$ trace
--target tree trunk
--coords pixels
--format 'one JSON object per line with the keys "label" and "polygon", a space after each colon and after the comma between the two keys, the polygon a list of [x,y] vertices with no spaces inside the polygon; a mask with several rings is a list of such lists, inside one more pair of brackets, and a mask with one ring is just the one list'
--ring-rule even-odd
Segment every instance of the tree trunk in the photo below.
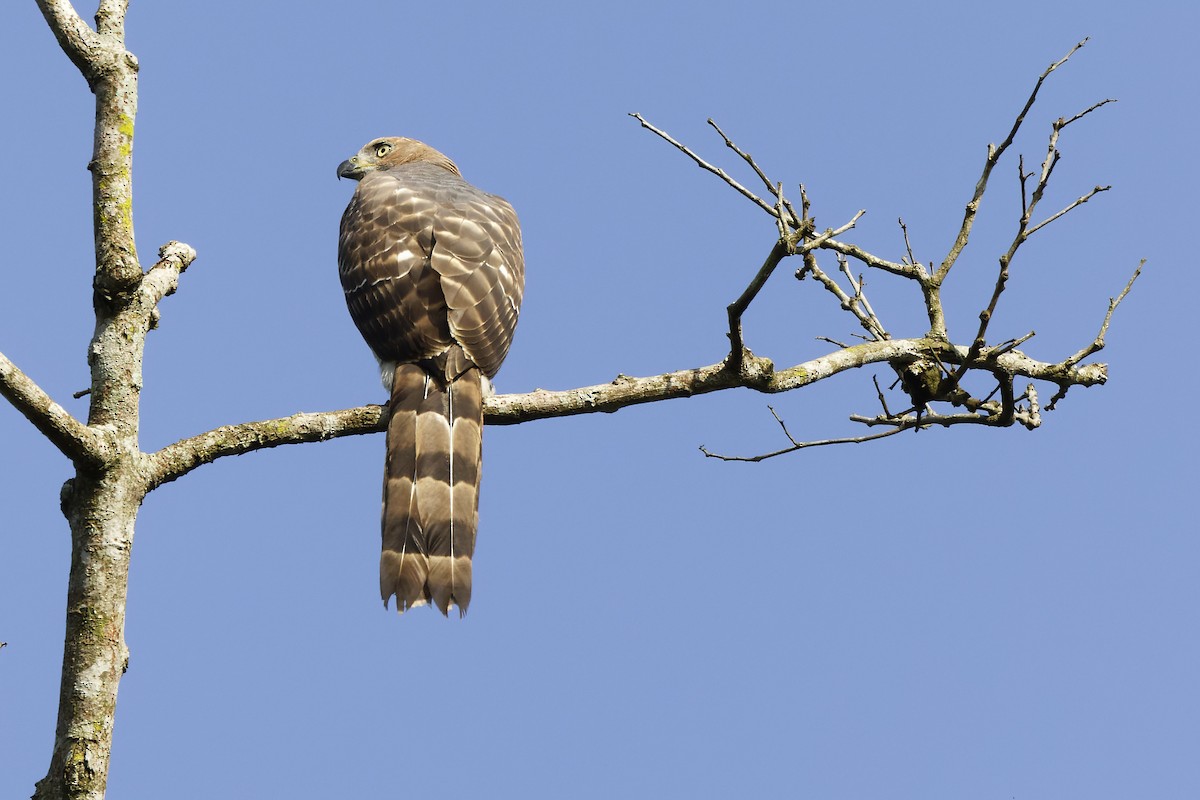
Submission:
{"label": "tree trunk", "polygon": [[135,520],[141,497],[140,489],[129,485],[129,463],[98,476],[80,475],[66,483],[63,490],[63,509],[71,525],[72,551],[68,591],[64,653],[55,744],[48,775],[36,785],[35,800],[69,798],[100,800],[105,796],[119,679],[129,663],[124,631],[128,575]]}

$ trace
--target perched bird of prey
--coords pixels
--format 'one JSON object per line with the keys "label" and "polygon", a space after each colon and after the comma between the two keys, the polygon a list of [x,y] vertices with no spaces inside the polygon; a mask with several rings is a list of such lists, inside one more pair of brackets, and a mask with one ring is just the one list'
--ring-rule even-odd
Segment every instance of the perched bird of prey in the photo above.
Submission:
{"label": "perched bird of prey", "polygon": [[455,604],[463,615],[471,599],[472,563],[477,529],[484,391],[509,351],[523,294],[524,266],[520,227],[512,205],[467,183],[449,157],[418,141],[388,136],[371,141],[337,168],[337,175],[359,181],[341,221],[338,254],[339,273],[351,317],[378,360],[390,399],[383,501],[380,587],[385,606],[394,594],[399,612],[431,601],[444,615]]}

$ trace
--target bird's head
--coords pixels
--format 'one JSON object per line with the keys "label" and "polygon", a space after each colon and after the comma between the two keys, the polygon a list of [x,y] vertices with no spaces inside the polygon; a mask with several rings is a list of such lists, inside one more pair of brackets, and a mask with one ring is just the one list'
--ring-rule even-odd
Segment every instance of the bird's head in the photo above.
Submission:
{"label": "bird's head", "polygon": [[386,169],[412,163],[429,163],[440,166],[456,175],[460,174],[455,164],[447,156],[419,141],[402,137],[381,137],[368,142],[356,154],[339,165],[337,171],[338,178],[349,178],[353,180],[359,180],[369,172]]}

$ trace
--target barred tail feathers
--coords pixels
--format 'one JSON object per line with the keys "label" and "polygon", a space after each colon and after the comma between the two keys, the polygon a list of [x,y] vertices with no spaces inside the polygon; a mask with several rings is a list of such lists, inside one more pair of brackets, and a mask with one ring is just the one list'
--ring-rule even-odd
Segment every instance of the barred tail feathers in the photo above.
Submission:
{"label": "barred tail feathers", "polygon": [[417,436],[417,418],[425,401],[426,386],[431,381],[421,368],[413,365],[398,365],[393,373],[387,440],[382,515],[382,551],[380,563],[380,588],[385,608],[391,596],[395,595],[398,611],[402,613],[409,608],[423,604],[428,600],[425,587],[428,570],[427,547],[420,521],[416,494]]}
{"label": "barred tail feathers", "polygon": [[385,605],[394,593],[399,612],[431,601],[445,615],[456,604],[463,615],[469,605],[471,593],[471,564],[477,527],[481,453],[482,399],[481,374],[474,367],[445,386],[416,364],[398,365],[392,383],[391,415],[388,426],[383,519],[383,549],[380,565],[380,586]]}

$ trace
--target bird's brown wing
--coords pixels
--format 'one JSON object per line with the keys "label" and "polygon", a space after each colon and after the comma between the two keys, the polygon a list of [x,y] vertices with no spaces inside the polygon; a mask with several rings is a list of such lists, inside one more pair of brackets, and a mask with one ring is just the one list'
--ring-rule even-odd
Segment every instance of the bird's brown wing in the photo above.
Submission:
{"label": "bird's brown wing", "polygon": [[380,361],[401,363],[393,377],[384,493],[381,589],[385,603],[394,593],[399,611],[431,600],[445,614],[452,603],[465,612],[471,595],[471,560],[475,544],[481,451],[482,407],[481,375],[495,375],[511,343],[522,297],[524,269],[519,225],[512,207],[502,199],[483,192],[443,169],[425,163],[365,175],[343,217],[339,242],[339,272],[352,318]]}

